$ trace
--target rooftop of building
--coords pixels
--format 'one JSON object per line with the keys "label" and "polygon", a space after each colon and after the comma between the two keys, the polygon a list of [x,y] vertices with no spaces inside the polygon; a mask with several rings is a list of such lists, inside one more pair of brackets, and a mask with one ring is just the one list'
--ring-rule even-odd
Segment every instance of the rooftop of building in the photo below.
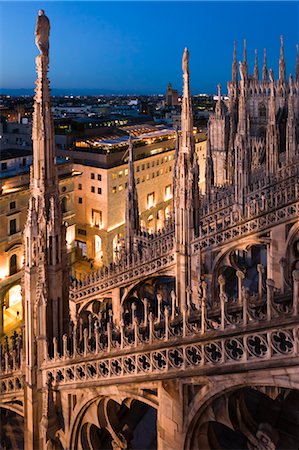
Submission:
{"label": "rooftop of building", "polygon": [[1,148],[0,146],[0,161],[12,159],[16,158],[20,158],[30,156],[32,156],[32,148]]}

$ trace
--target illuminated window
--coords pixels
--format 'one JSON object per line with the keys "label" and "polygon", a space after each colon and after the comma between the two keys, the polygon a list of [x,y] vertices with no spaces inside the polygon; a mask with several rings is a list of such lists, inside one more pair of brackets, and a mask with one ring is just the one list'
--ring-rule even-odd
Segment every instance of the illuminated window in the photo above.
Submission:
{"label": "illuminated window", "polygon": [[113,180],[117,179],[117,173],[113,173],[112,175],[112,179],[115,179]]}
{"label": "illuminated window", "polygon": [[9,308],[20,303],[21,303],[22,299],[21,292],[21,287],[20,285],[16,285],[9,289],[8,294],[8,298]]}
{"label": "illuminated window", "polygon": [[95,174],[93,173],[91,173],[91,179],[95,179]]}
{"label": "illuminated window", "polygon": [[162,175],[164,173],[164,169],[162,169],[164,168],[160,169],[160,174]]}
{"label": "illuminated window", "polygon": [[102,240],[100,236],[96,235],[95,236],[95,258],[99,260],[102,256]]}
{"label": "illuminated window", "polygon": [[118,174],[118,176],[120,179],[123,175],[123,171],[119,171]]}
{"label": "illuminated window", "polygon": [[102,211],[98,210],[92,209],[92,221],[93,225],[100,228],[102,225]]}
{"label": "illuminated window", "polygon": [[147,208],[149,209],[155,206],[155,194],[154,192],[147,195]]}
{"label": "illuminated window", "polygon": [[117,190],[116,186],[113,186],[112,189],[112,193],[116,193],[117,191]]}
{"label": "illuminated window", "polygon": [[123,190],[123,185],[119,185],[118,190],[121,191]]}
{"label": "illuminated window", "polygon": [[171,185],[167,185],[165,188],[165,196],[164,200],[166,201],[171,199],[172,197],[172,187]]}
{"label": "illuminated window", "polygon": [[168,161],[171,161],[172,159],[172,155],[169,155],[168,157]]}
{"label": "illuminated window", "polygon": [[150,179],[150,175],[148,174],[147,173],[146,179],[149,180]]}
{"label": "illuminated window", "polygon": [[128,169],[125,169],[124,173],[127,177],[128,173]]}

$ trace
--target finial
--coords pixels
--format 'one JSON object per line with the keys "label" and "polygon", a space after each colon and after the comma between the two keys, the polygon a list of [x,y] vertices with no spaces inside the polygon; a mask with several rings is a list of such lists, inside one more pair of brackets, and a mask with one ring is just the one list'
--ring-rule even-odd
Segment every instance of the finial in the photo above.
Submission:
{"label": "finial", "polygon": [[189,52],[187,46],[184,50],[182,62],[182,69],[184,73],[189,73]]}
{"label": "finial", "polygon": [[265,83],[268,79],[268,75],[267,62],[267,55],[266,48],[264,48],[264,56],[263,65],[262,78]]}
{"label": "finial", "polygon": [[254,77],[257,81],[259,77],[258,62],[258,53],[256,48],[255,50],[255,60],[254,73]]}

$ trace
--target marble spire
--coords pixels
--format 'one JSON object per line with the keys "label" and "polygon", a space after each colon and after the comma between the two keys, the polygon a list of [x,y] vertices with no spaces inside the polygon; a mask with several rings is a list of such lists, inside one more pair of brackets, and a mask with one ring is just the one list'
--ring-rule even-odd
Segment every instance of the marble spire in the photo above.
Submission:
{"label": "marble spire", "polygon": [[129,153],[128,168],[128,184],[126,196],[126,210],[125,214],[126,232],[126,250],[128,254],[132,254],[134,251],[134,238],[140,229],[139,217],[138,198],[136,186],[135,182],[134,169],[133,143],[131,136],[129,138],[129,145],[128,149]]}
{"label": "marble spire", "polygon": [[185,48],[182,61],[183,79],[183,91],[181,117],[181,134],[176,163],[176,174],[174,196],[175,235],[176,259],[176,270],[179,274],[185,272],[183,277],[176,276],[178,282],[176,288],[177,297],[181,299],[181,309],[190,303],[191,287],[191,272],[190,247],[192,239],[198,235],[199,205],[199,194],[198,179],[199,181],[198,164],[195,149],[195,145],[193,133],[193,125],[192,102],[190,90],[189,57],[189,53],[187,48]]}
{"label": "marble spire", "polygon": [[67,258],[65,243],[66,235],[62,220],[57,171],[55,160],[55,141],[53,121],[51,110],[49,82],[47,74],[49,65],[49,44],[50,22],[42,9],[38,15],[35,33],[35,41],[40,54],[36,58],[37,77],[35,93],[32,131],[33,151],[33,165],[31,170],[30,193],[28,212],[23,236],[25,253],[24,276],[25,325],[26,355],[26,364],[25,387],[27,393],[26,416],[32,423],[32,428],[25,438],[28,448],[46,448],[46,443],[40,433],[40,424],[41,418],[34,413],[35,404],[42,401],[40,395],[43,384],[40,373],[37,369],[43,362],[47,354],[53,355],[53,339],[61,336],[66,332],[69,322]]}
{"label": "marble spire", "polygon": [[232,79],[233,83],[237,83],[238,79],[238,71],[237,56],[236,45],[236,41],[234,41],[233,61],[232,66]]}
{"label": "marble spire", "polygon": [[258,53],[256,48],[255,50],[255,57],[254,74],[254,79],[257,80],[259,79],[259,75],[258,60]]}
{"label": "marble spire", "polygon": [[286,80],[286,67],[284,53],[284,39],[282,35],[280,38],[281,43],[280,50],[279,69],[279,80],[284,81]]}
{"label": "marble spire", "polygon": [[262,80],[265,82],[269,81],[268,80],[268,76],[267,59],[267,55],[266,48],[264,48],[264,54],[263,63],[262,76]]}

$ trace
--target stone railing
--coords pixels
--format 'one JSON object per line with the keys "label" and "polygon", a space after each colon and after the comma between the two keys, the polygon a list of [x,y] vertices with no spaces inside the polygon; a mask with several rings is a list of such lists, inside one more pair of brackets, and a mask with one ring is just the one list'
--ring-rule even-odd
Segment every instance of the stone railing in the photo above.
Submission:
{"label": "stone railing", "polygon": [[299,291],[299,277],[295,274],[293,291],[276,297],[274,284],[270,279],[267,283],[267,293],[260,298],[244,291],[242,297],[234,301],[228,301],[225,295],[220,296],[220,301],[211,308],[208,303],[204,296],[197,303],[179,309],[176,305],[175,294],[171,299],[171,304],[162,308],[158,304],[158,313],[155,317],[147,301],[143,302],[143,317],[137,317],[137,308],[133,303],[130,320],[123,315],[118,326],[113,322],[113,314],[109,315],[108,321],[89,320],[87,324],[79,323],[69,336],[64,335],[61,342],[54,340],[52,348],[52,357],[48,357],[43,364],[45,379],[50,376],[58,386],[89,381],[115,382],[116,377],[120,383],[132,377],[162,376],[172,371],[184,371],[189,374],[189,369],[199,368],[217,371],[219,366],[237,366],[242,363],[263,362],[268,366],[279,359],[299,356],[298,343],[299,317],[298,313]]}
{"label": "stone railing", "polygon": [[88,298],[97,296],[108,290],[134,281],[142,277],[150,275],[174,265],[175,259],[173,249],[173,236],[169,242],[155,248],[155,254],[151,255],[146,254],[142,255],[137,254],[120,261],[117,265],[110,266],[109,268],[103,268],[90,274],[82,280],[74,280],[70,292],[70,298],[74,301],[81,301]]}
{"label": "stone railing", "polygon": [[23,369],[22,365],[23,359],[23,352],[22,335],[14,332],[10,338],[4,337],[3,342],[0,346],[0,392],[1,396],[10,395],[14,395],[19,392],[23,390]]}

